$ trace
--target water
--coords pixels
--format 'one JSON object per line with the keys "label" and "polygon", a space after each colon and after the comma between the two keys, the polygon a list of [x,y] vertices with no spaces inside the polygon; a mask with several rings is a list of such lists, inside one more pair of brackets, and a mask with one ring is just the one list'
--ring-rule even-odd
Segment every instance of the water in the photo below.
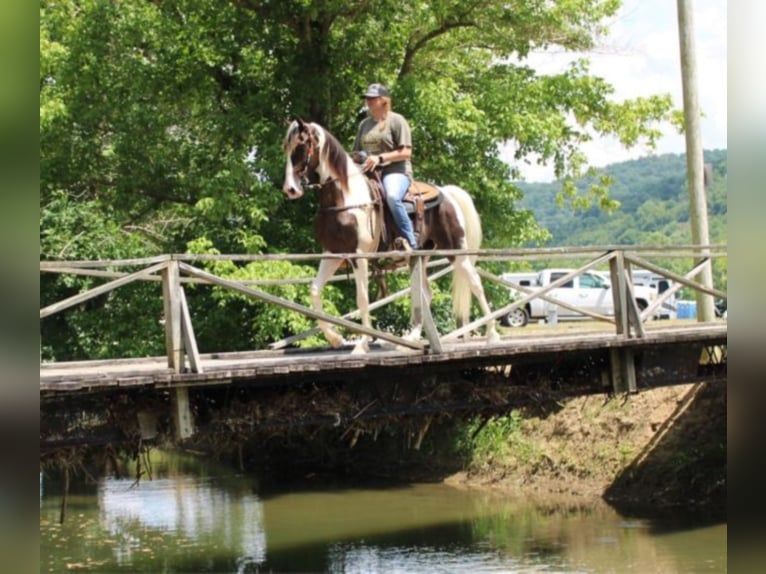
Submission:
{"label": "water", "polygon": [[355,487],[320,486],[307,479],[299,486],[279,489],[260,487],[253,478],[177,455],[163,455],[155,461],[152,481],[104,477],[95,485],[72,484],[65,524],[59,525],[61,487],[46,478],[41,484],[40,531],[40,572],[266,572],[409,573],[654,572],[670,573],[726,572],[726,524],[705,525],[683,516],[648,520],[621,516],[605,503],[543,507],[502,494],[470,491],[444,485],[426,484]]}

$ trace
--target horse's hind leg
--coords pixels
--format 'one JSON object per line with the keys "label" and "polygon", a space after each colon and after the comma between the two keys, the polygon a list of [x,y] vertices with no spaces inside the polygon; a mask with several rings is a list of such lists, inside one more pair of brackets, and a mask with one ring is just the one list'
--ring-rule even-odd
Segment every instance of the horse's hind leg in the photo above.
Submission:
{"label": "horse's hind leg", "polygon": [[[419,289],[419,293],[413,292],[411,299],[410,330],[403,338],[413,341],[417,341],[421,338],[424,322],[424,308],[430,308],[432,298],[432,294],[428,280],[426,269],[426,265],[428,258],[423,259],[421,271],[419,272],[414,268],[415,262],[411,262],[410,269],[412,283],[411,290]],[[419,286],[414,282],[419,278]]]}
{"label": "horse's hind leg", "polygon": [[[342,259],[322,259],[319,266],[318,272],[311,285],[310,290],[310,296],[313,307],[315,311],[322,311],[322,306],[321,293],[324,286],[341,265],[343,261]],[[335,349],[343,345],[343,337],[326,321],[318,320],[318,326],[331,346]]]}
{"label": "horse's hind leg", "polygon": [[[464,277],[468,284],[471,292],[476,299],[484,316],[490,315],[491,310],[487,301],[486,297],[480,277],[476,268],[469,258],[465,256],[457,256],[454,263],[455,273],[460,273]],[[499,334],[496,329],[495,321],[494,320],[487,323],[486,330],[486,335],[488,342],[496,342],[500,340]]]}

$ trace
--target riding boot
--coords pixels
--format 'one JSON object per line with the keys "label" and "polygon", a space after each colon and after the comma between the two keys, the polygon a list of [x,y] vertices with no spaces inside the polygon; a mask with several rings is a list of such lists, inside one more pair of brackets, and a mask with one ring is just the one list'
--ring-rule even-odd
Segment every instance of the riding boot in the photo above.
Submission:
{"label": "riding boot", "polygon": [[396,266],[403,264],[409,264],[410,257],[409,255],[413,250],[408,241],[403,237],[397,237],[394,241],[394,245],[393,245],[395,249],[402,252],[402,255],[396,255],[391,258],[391,262]]}
{"label": "riding boot", "polygon": [[413,248],[407,239],[403,237],[397,237],[394,242],[395,247],[399,250],[407,252],[412,252]]}

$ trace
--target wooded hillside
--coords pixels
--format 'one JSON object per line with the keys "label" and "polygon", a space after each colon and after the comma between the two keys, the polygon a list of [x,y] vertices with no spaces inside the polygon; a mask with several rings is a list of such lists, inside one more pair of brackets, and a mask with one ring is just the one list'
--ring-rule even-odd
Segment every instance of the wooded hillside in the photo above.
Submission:
{"label": "wooded hillside", "polygon": [[[561,187],[558,183],[516,183],[525,193],[518,206],[531,210],[539,225],[547,229],[552,236],[547,245],[608,245],[691,244],[691,232],[689,220],[689,197],[686,185],[686,160],[684,154],[665,154],[608,165],[595,176],[577,181],[577,188],[584,189],[603,173],[614,180],[611,187],[611,197],[620,204],[615,210],[606,211],[594,206],[584,211],[577,211],[566,205],[562,199],[557,200]],[[727,150],[704,151],[704,161],[712,165],[712,179],[707,188],[710,239],[711,243],[727,243],[726,219],[727,213]]]}

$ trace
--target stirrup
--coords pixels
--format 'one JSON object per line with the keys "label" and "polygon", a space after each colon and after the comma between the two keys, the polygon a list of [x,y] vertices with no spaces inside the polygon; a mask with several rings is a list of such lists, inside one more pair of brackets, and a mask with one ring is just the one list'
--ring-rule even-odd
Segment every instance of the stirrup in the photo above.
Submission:
{"label": "stirrup", "polygon": [[395,247],[399,250],[407,252],[412,252],[413,248],[405,238],[401,237],[397,237],[394,241]]}

